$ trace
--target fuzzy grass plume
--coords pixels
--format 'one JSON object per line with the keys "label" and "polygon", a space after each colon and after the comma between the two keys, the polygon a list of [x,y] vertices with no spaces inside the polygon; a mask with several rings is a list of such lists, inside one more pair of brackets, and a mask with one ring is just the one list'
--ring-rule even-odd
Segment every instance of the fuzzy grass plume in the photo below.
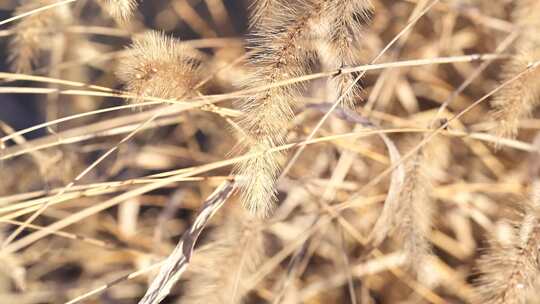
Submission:
{"label": "fuzzy grass plume", "polygon": [[136,0],[98,0],[98,2],[104,9],[108,13],[116,20],[120,22],[125,22],[130,19],[136,9],[138,4]]}
{"label": "fuzzy grass plume", "polygon": [[[42,54],[50,51],[53,46],[51,43],[55,35],[63,34],[64,27],[71,23],[72,19],[69,7],[65,6],[60,6],[37,14],[31,15],[21,20],[12,27],[14,35],[10,42],[9,49],[10,53],[8,59],[11,63],[12,70],[22,73],[29,73],[39,64],[42,58]],[[55,2],[51,0],[46,0],[30,1],[28,0],[23,2],[15,11],[16,16]]]}
{"label": "fuzzy grass plume", "polygon": [[180,41],[176,39],[159,32],[151,31],[135,39],[132,45],[129,49],[129,55],[121,60],[117,68],[116,74],[125,84],[125,89],[129,92],[138,96],[133,102],[142,102],[145,97],[155,97],[163,99],[175,99],[185,97],[191,94],[193,88],[199,78],[199,62],[194,54],[190,53],[187,48],[181,45]]}
{"label": "fuzzy grass plume", "polygon": [[[325,69],[333,71],[355,64],[361,61],[358,55],[358,51],[363,36],[364,24],[370,20],[371,4],[368,0],[347,0],[334,3],[327,8],[319,21],[312,25],[313,31],[317,32],[320,37],[317,49],[320,58]],[[357,85],[352,86],[352,89],[348,90],[354,82],[354,78],[353,74],[339,74],[329,79],[330,92],[334,93],[330,96],[334,101],[342,96],[342,104],[353,108],[359,99],[361,87]]]}
{"label": "fuzzy grass plume", "polygon": [[431,254],[431,246],[429,241],[429,237],[432,227],[432,220],[433,208],[430,196],[430,182],[425,171],[425,167],[428,163],[424,147],[414,153],[412,157],[405,161],[403,182],[397,185],[399,194],[391,200],[386,200],[383,210],[370,235],[371,246],[376,247],[380,246],[385,239],[391,235],[395,235],[398,242],[405,255],[409,267],[413,271],[421,274],[427,257]]}
{"label": "fuzzy grass plume", "polygon": [[533,184],[531,197],[523,203],[523,213],[520,220],[512,224],[513,230],[508,244],[493,242],[489,252],[480,259],[479,270],[482,275],[478,283],[477,291],[479,296],[476,303],[495,304],[519,304],[526,303],[528,292],[532,291],[540,276],[539,264],[540,258],[540,200],[539,194],[540,181],[536,180]]}
{"label": "fuzzy grass plume", "polygon": [[233,303],[242,303],[246,295],[250,292],[249,287],[251,282],[249,280],[255,273],[265,259],[264,239],[262,233],[260,220],[240,208],[234,207],[227,213],[225,221],[218,231],[212,232],[210,243],[196,252],[188,278],[184,294],[180,301],[186,304],[206,303],[210,304]]}
{"label": "fuzzy grass plume", "polygon": [[[251,60],[255,70],[249,85],[253,87],[269,85],[291,78],[298,77],[309,73],[317,58],[315,37],[319,36],[320,28],[324,29],[322,37],[331,50],[336,48],[335,52],[345,57],[353,53],[342,54],[342,44],[353,39],[351,35],[356,34],[357,27],[354,17],[356,13],[364,13],[366,2],[345,1],[346,11],[340,12],[342,1],[318,0],[308,1],[262,1],[258,3],[254,16],[258,23],[253,34],[254,54]],[[270,149],[284,143],[287,135],[286,127],[294,116],[294,109],[299,103],[300,92],[304,87],[300,84],[288,84],[260,92],[248,99],[242,101],[239,106],[245,114],[239,123],[245,133],[243,145],[248,152],[256,156],[240,163],[235,170],[243,182],[242,195],[244,205],[253,212],[261,216],[267,216],[272,210],[276,200],[275,185],[284,157],[283,153],[269,153]],[[334,37],[329,28],[343,21],[342,27],[337,31],[346,31]],[[339,21],[336,17],[339,12],[346,19]],[[344,63],[338,58],[338,66]]]}
{"label": "fuzzy grass plume", "polygon": [[[496,109],[492,115],[494,120],[497,124],[494,134],[500,137],[511,138],[515,138],[518,132],[520,120],[529,117],[533,109],[540,101],[540,70],[536,69],[503,89],[499,92],[493,102]],[[530,64],[540,60],[540,2],[533,0],[519,0],[515,2],[515,6],[513,19],[521,32],[518,40],[515,45],[515,56],[503,66],[503,74],[505,79],[509,79],[525,69]]]}

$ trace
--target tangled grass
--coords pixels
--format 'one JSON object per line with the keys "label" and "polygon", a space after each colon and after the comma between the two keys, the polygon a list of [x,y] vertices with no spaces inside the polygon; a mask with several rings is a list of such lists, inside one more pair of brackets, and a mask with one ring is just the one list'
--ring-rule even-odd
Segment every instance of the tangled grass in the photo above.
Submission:
{"label": "tangled grass", "polygon": [[538,303],[540,286],[540,169],[540,123],[534,118],[540,95],[540,6],[538,1],[436,0],[160,0],[140,2],[135,0],[8,0],[0,4],[0,42],[4,47],[0,76],[0,303],[413,303]]}

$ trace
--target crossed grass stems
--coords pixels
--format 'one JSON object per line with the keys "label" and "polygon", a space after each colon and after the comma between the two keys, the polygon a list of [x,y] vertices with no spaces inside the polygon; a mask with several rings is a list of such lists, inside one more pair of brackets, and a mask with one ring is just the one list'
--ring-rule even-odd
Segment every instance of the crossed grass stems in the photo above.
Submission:
{"label": "crossed grass stems", "polygon": [[[123,132],[129,134],[78,175],[73,181],[63,188],[55,190],[53,195],[39,202],[25,212],[35,212],[23,223],[18,222],[19,228],[7,238],[2,247],[2,251],[8,253],[17,251],[50,234],[61,234],[61,229],[86,217],[111,207],[127,199],[179,181],[192,180],[194,175],[231,164],[250,155],[245,155],[234,159],[149,177],[126,182],[121,182],[116,185],[97,186],[107,190],[140,182],[146,185],[118,196],[101,204],[95,208],[88,208],[48,227],[31,226],[32,222],[50,206],[71,199],[67,194],[84,195],[84,190],[77,190],[76,183],[123,144],[129,141],[140,131],[149,128],[151,123],[157,120],[164,114],[179,107],[178,113],[198,108],[209,110],[205,106],[243,96],[247,96],[251,93],[292,83],[330,77],[344,73],[360,72],[354,83],[359,81],[367,71],[382,69],[474,61],[484,62],[480,68],[484,68],[492,61],[509,57],[501,54],[486,54],[415,60],[377,64],[375,63],[422,17],[439,1],[434,1],[408,23],[406,27],[389,43],[369,65],[343,68],[335,71],[314,74],[292,79],[265,87],[244,90],[222,95],[197,97],[190,100],[162,100],[158,98],[145,98],[147,105],[171,104],[153,112],[149,118],[143,117],[141,123],[136,122]],[[315,138],[316,134],[340,103],[342,96],[330,108],[305,140],[295,143],[277,147],[276,150],[299,148],[283,171],[282,177],[287,173],[307,145],[322,142],[333,141],[347,137],[354,138],[379,134],[398,132],[417,132],[426,134],[424,140],[416,147],[362,188],[358,195],[376,184],[437,135],[469,136],[473,138],[495,142],[499,139],[479,134],[445,131],[452,120],[457,120],[469,111],[509,84],[538,67],[539,62],[532,62],[528,68],[484,96],[434,130],[413,128],[405,129],[375,130]],[[132,95],[107,88],[46,77],[21,74],[1,73],[0,77],[6,80],[26,80],[85,88],[86,90],[66,90],[56,89],[4,87],[1,93],[23,93],[46,94],[56,93],[68,95],[90,96],[94,95],[123,98],[141,98]],[[351,203],[347,201],[333,208],[323,201],[326,216],[321,218],[311,231],[306,231],[305,237],[276,256],[290,255],[295,247],[310,237],[319,228],[337,218],[339,225],[358,241],[365,244],[365,238],[338,213]],[[127,105],[88,112],[62,118],[10,134],[1,139],[2,143],[15,139],[29,132],[81,117],[134,107],[134,105]],[[428,289],[417,283],[397,268],[390,269],[396,276],[401,278],[417,292],[432,303],[444,303],[444,300]],[[21,150],[16,153],[2,153],[1,158],[6,159],[28,153],[34,153],[45,147],[50,147],[67,143],[69,139],[61,139],[41,147],[34,147]],[[0,22],[0,26],[35,13],[75,1],[68,0],[27,13]],[[534,146],[515,140],[504,140],[502,145],[529,151],[536,151]],[[117,280],[112,284],[107,284],[68,303],[75,303],[124,280]],[[223,115],[233,117],[242,114],[225,108],[212,107],[210,111]],[[38,231],[14,242],[17,235],[26,228],[38,229]],[[159,264],[150,267],[124,277],[124,279],[131,279],[154,268]],[[476,73],[455,92],[454,97],[481,73]],[[439,115],[452,100],[451,98],[440,107]],[[201,83],[198,87],[215,75],[216,71]],[[231,177],[222,177],[228,184]],[[374,251],[375,256],[381,256],[380,251]],[[244,58],[232,63],[236,64]]]}

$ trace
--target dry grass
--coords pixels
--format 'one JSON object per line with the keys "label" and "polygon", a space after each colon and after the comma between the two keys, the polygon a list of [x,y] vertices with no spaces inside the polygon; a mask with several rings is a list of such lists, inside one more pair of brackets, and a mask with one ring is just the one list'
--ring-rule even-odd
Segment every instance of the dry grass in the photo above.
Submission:
{"label": "dry grass", "polygon": [[0,4],[0,42],[5,60],[0,66],[0,303],[436,303],[538,303],[540,230],[539,207],[540,151],[536,105],[540,99],[540,8],[538,1],[436,0],[160,0],[148,1],[100,0],[6,1]]}
{"label": "dry grass", "polygon": [[[493,102],[496,109],[493,114],[493,119],[500,122],[499,127],[495,128],[495,134],[501,137],[506,137],[515,138],[518,132],[520,121],[531,115],[540,98],[540,73],[536,71],[520,79],[499,92]],[[519,37],[514,46],[515,57],[504,65],[503,75],[509,78],[525,68],[530,64],[536,61],[540,60],[540,38],[538,37],[537,30],[540,26],[540,3],[537,1],[521,0],[516,2],[513,15],[514,25],[520,28]]]}

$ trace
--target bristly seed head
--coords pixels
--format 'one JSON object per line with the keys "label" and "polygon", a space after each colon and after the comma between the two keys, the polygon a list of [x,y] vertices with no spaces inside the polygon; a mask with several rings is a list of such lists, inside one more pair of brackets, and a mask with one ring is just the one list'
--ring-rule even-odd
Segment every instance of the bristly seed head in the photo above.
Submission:
{"label": "bristly seed head", "polygon": [[[28,16],[20,21],[13,27],[14,35],[10,43],[9,51],[10,51],[8,59],[11,64],[12,70],[21,73],[30,73],[33,69],[41,60],[40,56],[42,52],[49,52],[54,46],[50,43],[56,35],[62,35],[63,29],[72,19],[70,10],[68,6],[60,6],[58,7]],[[19,15],[44,6],[54,3],[56,1],[48,0],[40,0],[36,1],[23,1],[21,5],[15,10],[15,15]]]}
{"label": "bristly seed head", "polygon": [[129,55],[120,62],[116,74],[125,84],[126,90],[138,96],[135,102],[141,102],[146,97],[154,97],[162,99],[175,99],[189,96],[198,78],[200,67],[200,61],[197,56],[181,45],[179,40],[167,36],[159,32],[149,32],[140,37],[135,39],[132,45],[129,49]]}
{"label": "bristly seed head", "polygon": [[[278,82],[305,75],[310,73],[317,59],[332,57],[330,67],[334,69],[351,62],[340,59],[351,56],[356,52],[352,48],[345,50],[343,46],[350,47],[356,33],[361,26],[355,18],[357,13],[364,14],[369,5],[368,0],[257,0],[252,18],[252,26],[254,30],[252,42],[254,54],[251,58],[251,63],[256,69],[248,87],[270,86]],[[262,217],[269,215],[275,204],[276,196],[275,185],[281,169],[283,154],[270,151],[285,142],[287,131],[286,127],[294,117],[294,109],[306,84],[292,83],[267,89],[241,101],[239,105],[244,114],[238,123],[243,130],[242,141],[244,149],[254,156],[236,165],[235,174],[245,181],[241,187],[243,204],[250,210]],[[343,100],[348,103],[358,95],[356,89],[349,93],[344,92],[353,85],[352,80],[348,75],[335,80],[334,87],[337,95],[348,95]],[[327,41],[324,45],[332,50],[324,54],[315,46],[316,36]]]}
{"label": "bristly seed head", "polygon": [[507,85],[498,92],[493,101],[495,109],[492,114],[492,119],[497,125],[493,132],[497,137],[511,138],[515,138],[518,132],[520,121],[524,118],[528,117],[540,101],[540,71],[534,67],[540,60],[540,35],[537,34],[540,29],[540,2],[535,0],[517,0],[513,18],[516,24],[521,30],[520,36],[515,43],[515,56],[506,63],[503,68],[503,79],[508,80],[528,69],[529,71],[518,79]]}
{"label": "bristly seed head", "polygon": [[106,11],[116,20],[119,22],[126,22],[133,14],[138,4],[136,0],[98,0],[98,2],[103,8]]}

